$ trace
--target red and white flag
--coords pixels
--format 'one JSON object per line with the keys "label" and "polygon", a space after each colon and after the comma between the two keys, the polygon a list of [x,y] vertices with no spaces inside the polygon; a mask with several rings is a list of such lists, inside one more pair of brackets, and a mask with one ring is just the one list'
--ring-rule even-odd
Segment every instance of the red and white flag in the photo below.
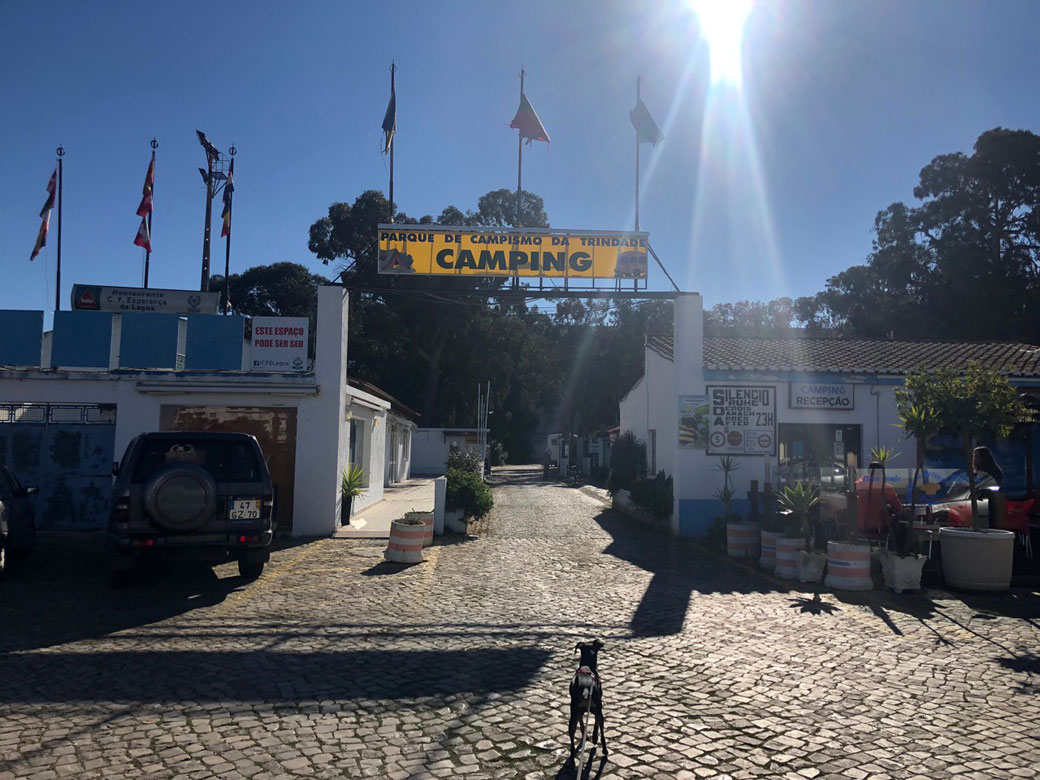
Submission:
{"label": "red and white flag", "polygon": [[49,228],[49,221],[50,213],[54,205],[57,185],[57,167],[51,177],[47,186],[48,198],[40,213],[42,221],[38,233],[38,237],[30,258],[31,261],[35,259],[46,244],[46,238]]}
{"label": "red and white flag", "polygon": [[142,199],[136,213],[139,216],[144,217],[153,211],[154,160],[150,162],[143,187],[143,194]]}
{"label": "red and white flag", "polygon": [[143,247],[149,254],[151,251],[150,235],[147,223],[147,218],[142,218],[137,234],[133,242],[136,245]]}

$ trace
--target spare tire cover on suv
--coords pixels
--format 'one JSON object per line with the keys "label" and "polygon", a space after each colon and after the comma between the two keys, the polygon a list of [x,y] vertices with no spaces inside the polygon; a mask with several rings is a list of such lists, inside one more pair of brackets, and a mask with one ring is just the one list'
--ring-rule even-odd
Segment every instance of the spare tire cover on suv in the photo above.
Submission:
{"label": "spare tire cover on suv", "polygon": [[172,531],[187,531],[199,528],[209,520],[215,510],[217,499],[217,488],[212,476],[203,468],[194,464],[180,463],[167,466],[156,472],[146,483],[144,491],[144,505],[148,514],[158,524]]}

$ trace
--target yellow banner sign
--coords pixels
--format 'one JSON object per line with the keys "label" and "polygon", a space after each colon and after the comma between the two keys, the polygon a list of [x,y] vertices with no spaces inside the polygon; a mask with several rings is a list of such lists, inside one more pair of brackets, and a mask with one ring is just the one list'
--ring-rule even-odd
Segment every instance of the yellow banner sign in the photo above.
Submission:
{"label": "yellow banner sign", "polygon": [[462,228],[393,224],[379,224],[379,273],[392,274],[542,277],[591,279],[596,278],[647,279],[648,232],[602,232],[525,229]]}

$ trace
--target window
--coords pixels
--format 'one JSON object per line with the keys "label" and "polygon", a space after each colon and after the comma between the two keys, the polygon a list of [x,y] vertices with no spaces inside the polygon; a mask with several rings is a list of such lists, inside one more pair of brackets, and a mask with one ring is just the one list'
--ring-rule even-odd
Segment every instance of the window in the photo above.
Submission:
{"label": "window", "polygon": [[365,420],[352,417],[349,423],[349,450],[348,457],[350,465],[357,465],[362,467],[365,471],[367,477],[366,457],[365,448],[365,429],[366,425]]}

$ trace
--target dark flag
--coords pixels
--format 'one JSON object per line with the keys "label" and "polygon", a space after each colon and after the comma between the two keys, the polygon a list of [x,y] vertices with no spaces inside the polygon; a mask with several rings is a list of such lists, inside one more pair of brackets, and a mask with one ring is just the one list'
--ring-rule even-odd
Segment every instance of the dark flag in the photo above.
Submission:
{"label": "dark flag", "polygon": [[54,170],[47,186],[48,197],[40,213],[42,221],[38,233],[37,240],[30,258],[31,261],[35,259],[46,244],[46,238],[49,228],[49,221],[50,213],[54,206],[57,183],[57,169]]}
{"label": "dark flag", "polygon": [[519,137],[528,139],[528,145],[533,139],[549,143],[550,139],[537,114],[525,94],[521,94],[521,101],[515,116],[510,124],[510,128],[519,130]]}
{"label": "dark flag", "polygon": [[147,223],[147,218],[143,217],[136,236],[133,242],[136,245],[143,247],[147,252],[151,253],[150,235]]}
{"label": "dark flag", "polygon": [[153,196],[154,174],[154,158],[150,163],[146,174],[146,178],[143,187],[143,194],[142,199],[136,213],[143,218],[153,211]]}
{"label": "dark flag", "polygon": [[651,143],[654,147],[663,139],[663,135],[642,100],[639,99],[635,108],[630,111],[630,118],[633,126],[637,133],[638,142],[643,143]]}
{"label": "dark flag", "polygon": [[233,174],[234,164],[234,159],[232,159],[229,168],[223,194],[223,207],[222,216],[223,224],[221,232],[221,237],[226,237],[230,235],[231,223],[232,198],[234,190]]}
{"label": "dark flag", "polygon": [[385,137],[383,153],[387,154],[391,149],[393,138],[396,133],[396,96],[394,87],[392,84],[391,94],[381,127]]}

